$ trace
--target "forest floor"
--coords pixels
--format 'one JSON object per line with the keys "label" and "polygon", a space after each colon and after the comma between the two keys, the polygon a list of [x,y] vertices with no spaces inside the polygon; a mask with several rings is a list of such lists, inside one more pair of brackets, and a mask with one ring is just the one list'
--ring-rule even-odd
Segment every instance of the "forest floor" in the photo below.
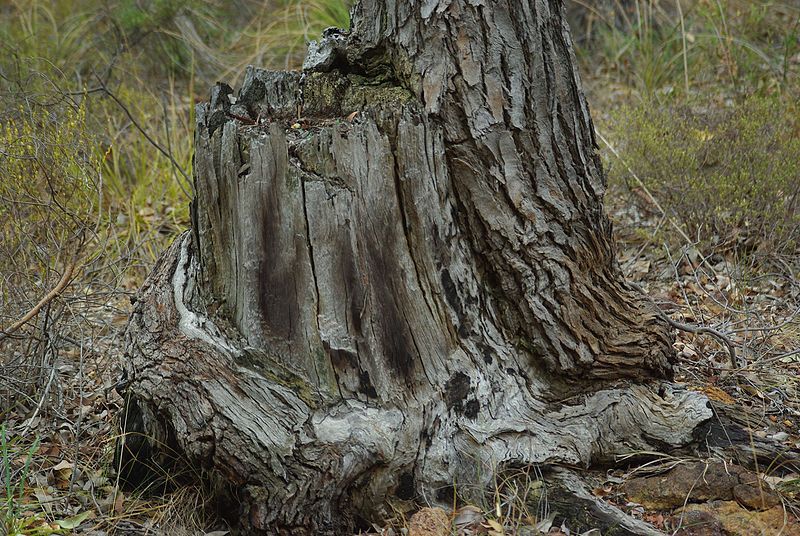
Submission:
{"label": "forest floor", "polygon": [[[615,224],[620,265],[630,280],[637,283],[676,321],[724,330],[745,364],[733,367],[727,346],[710,334],[676,330],[675,348],[680,359],[676,381],[706,394],[716,406],[738,406],[751,417],[749,432],[760,438],[769,437],[784,444],[787,451],[800,451],[800,279],[783,264],[757,275],[724,254],[704,255],[690,244],[678,249],[650,240],[662,217],[656,212],[644,213],[627,197],[635,194],[613,191],[607,198],[608,210]],[[64,350],[52,384],[59,385],[60,411],[6,416],[5,427],[19,437],[39,437],[35,451],[30,444],[5,444],[3,454],[11,471],[23,473],[24,489],[13,499],[20,520],[29,520],[21,534],[77,533],[94,534],[203,534],[214,514],[202,486],[186,487],[162,495],[123,491],[114,479],[113,454],[122,402],[113,387],[119,379],[120,342],[126,319],[121,313],[89,346]],[[703,525],[724,527],[728,532],[695,532],[683,529],[709,497],[726,495],[718,490],[696,498],[691,493],[673,498],[673,502],[643,504],[624,496],[623,483],[643,475],[652,475],[695,460],[665,457],[644,465],[608,472],[598,478],[596,495],[672,534],[800,534],[796,523],[800,475],[780,466],[760,467],[760,475],[781,494],[782,502],[763,512],[747,510],[730,501],[712,506],[713,522],[701,516]],[[466,516],[474,510],[460,508],[453,514],[456,521],[468,517],[456,534],[487,533],[536,534],[518,531],[521,526],[534,526],[541,521],[523,514],[531,509],[513,497],[498,494],[496,505],[481,505],[481,514]],[[568,527],[547,527],[550,534],[569,534]],[[399,535],[404,521],[395,519],[394,533]]]}
{"label": "forest floor", "polygon": [[[610,178],[605,207],[614,224],[620,267],[674,322],[707,329],[676,329],[677,382],[706,394],[717,411],[737,411],[753,439],[768,439],[800,454],[800,253],[795,208],[781,205],[800,185],[797,100],[799,59],[796,10],[776,25],[773,2],[728,1],[731,17],[715,22],[718,3],[700,1],[685,32],[674,18],[667,35],[648,34],[646,23],[607,34],[602,49],[594,40],[581,51],[582,72],[598,134],[598,146]],[[58,305],[81,322],[81,330],[47,329],[50,308],[45,308],[32,332],[44,336],[33,342],[18,339],[0,369],[0,534],[163,534],[167,535],[224,534],[225,524],[216,517],[209,493],[202,485],[179,485],[169,492],[121,489],[113,463],[123,402],[114,388],[121,376],[122,338],[131,298],[159,251],[188,224],[179,173],[141,137],[128,118],[137,116],[159,143],[189,170],[194,77],[185,96],[175,96],[172,75],[155,77],[161,87],[149,94],[153,67],[143,63],[142,85],[117,85],[118,98],[142,104],[107,117],[94,108],[110,130],[100,153],[114,212],[109,224],[116,248],[102,266],[115,274],[113,282],[85,276]],[[752,466],[760,491],[756,501],[731,484],[712,457],[680,458],[652,455],[646,463],[634,462],[594,475],[594,495],[672,535],[799,534],[800,478],[797,468],[778,463]],[[444,514],[451,528],[437,534],[577,534],[576,527],[564,526],[542,492],[532,493],[533,503],[520,497],[544,486],[535,472],[519,475],[527,493],[513,493],[509,482],[500,482],[481,505],[462,505]],[[749,107],[742,85],[775,102],[775,108],[754,103],[755,114],[772,114],[758,120],[750,139],[727,138],[725,112]],[[177,35],[165,17],[158,21],[119,20],[116,25],[161,38]],[[692,102],[705,123],[675,121],[654,134],[649,127],[664,118],[645,114],[661,106],[672,121]],[[414,522],[400,513],[395,520],[375,520],[377,534],[403,534]],[[744,179],[725,167],[726,151],[747,157],[729,165],[755,169]],[[54,282],[43,276],[27,297],[34,304]],[[10,282],[16,266],[4,264],[5,244],[0,243],[0,276]],[[735,16],[757,4],[769,10],[738,23]],[[713,33],[712,53],[700,48],[691,56],[691,47]],[[765,178],[763,190],[739,191],[740,184]],[[58,63],[47,54],[69,46],[63,39],[49,52],[28,52]],[[667,97],[692,83],[693,98]],[[790,215],[786,229],[770,223],[785,213]],[[7,196],[8,172],[4,168],[0,196]],[[21,316],[9,305],[2,322]],[[749,124],[733,117],[734,130],[746,130]],[[44,44],[44,40],[18,39],[24,46]],[[301,40],[313,32],[304,27],[293,36]],[[693,178],[702,175],[712,187],[704,189]],[[786,29],[785,36],[766,35],[777,27]],[[687,478],[686,467],[701,473],[698,479]],[[164,117],[146,115],[145,109],[162,111]],[[721,221],[711,232],[702,222]],[[259,62],[264,55],[247,55],[245,59]],[[184,480],[175,474],[163,476],[168,481]],[[324,17],[317,21],[320,28],[331,25]],[[170,95],[170,103],[161,102],[160,92]],[[770,50],[765,41],[781,42]]]}

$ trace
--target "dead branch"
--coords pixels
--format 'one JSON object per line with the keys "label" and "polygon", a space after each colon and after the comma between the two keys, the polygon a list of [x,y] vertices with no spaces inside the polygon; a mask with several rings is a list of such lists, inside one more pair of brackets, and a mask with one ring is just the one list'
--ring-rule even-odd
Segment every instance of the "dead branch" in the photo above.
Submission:
{"label": "dead branch", "polygon": [[30,310],[19,320],[6,329],[0,330],[0,341],[5,339],[37,315],[42,308],[62,293],[71,280],[73,274],[77,263],[73,261],[68,264],[57,285],[46,295]]}
{"label": "dead branch", "polygon": [[717,330],[706,326],[693,325],[677,322],[664,313],[663,312],[659,315],[674,328],[686,332],[698,334],[703,333],[708,333],[723,343],[727,348],[730,355],[731,364],[734,369],[739,367],[736,357],[736,353],[734,344],[729,337]]}

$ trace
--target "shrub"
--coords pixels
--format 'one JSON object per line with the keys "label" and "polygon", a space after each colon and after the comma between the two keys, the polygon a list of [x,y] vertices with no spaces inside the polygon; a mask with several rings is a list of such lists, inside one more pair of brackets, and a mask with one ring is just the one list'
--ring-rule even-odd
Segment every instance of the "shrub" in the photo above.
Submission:
{"label": "shrub", "polygon": [[[59,105],[20,107],[0,115],[0,260],[0,329],[7,329],[35,307],[40,300],[59,287],[59,282],[76,278],[98,258],[105,243],[108,220],[99,172],[100,158],[86,127],[86,109],[80,104],[76,106]],[[3,359],[0,363],[0,394],[16,393],[14,400],[0,400],[0,413],[14,403],[31,403],[25,397],[47,382],[50,369],[57,357],[56,341],[47,339],[60,336],[73,337],[75,325],[72,321],[80,317],[80,313],[60,291],[59,296],[48,301],[33,331],[37,335],[22,344],[15,344],[2,333],[0,337]],[[16,334],[32,332],[29,325]]]}
{"label": "shrub", "polygon": [[789,252],[796,250],[800,236],[800,142],[797,110],[787,109],[778,97],[752,97],[746,99],[734,108],[690,108],[650,101],[637,106],[627,107],[613,115],[610,134],[619,148],[619,156],[631,169],[621,166],[614,155],[605,155],[610,180],[619,183],[626,182],[631,171],[638,177],[668,213],[678,220],[688,233],[709,245],[749,252],[757,249]]}

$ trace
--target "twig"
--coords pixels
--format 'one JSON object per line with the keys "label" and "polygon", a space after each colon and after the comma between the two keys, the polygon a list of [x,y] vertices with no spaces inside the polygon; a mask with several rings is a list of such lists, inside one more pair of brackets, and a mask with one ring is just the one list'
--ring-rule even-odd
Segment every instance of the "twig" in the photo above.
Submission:
{"label": "twig", "polygon": [[[164,116],[164,122],[167,145],[167,149],[171,155],[172,154],[171,137],[169,125],[170,121],[166,104],[162,99],[162,108]],[[183,192],[187,197],[187,198],[192,199],[193,196],[189,193],[184,185],[178,178],[175,174],[175,166],[173,166],[173,175],[176,181]]]}
{"label": "twig", "polygon": [[[640,248],[637,252],[625,265],[624,270],[627,274],[628,271],[647,248],[651,244],[647,240]],[[667,218],[666,215],[662,215],[655,229],[651,235],[651,240],[659,232],[664,222]]]}
{"label": "twig", "polygon": [[180,173],[184,178],[188,184],[192,183],[190,177],[170,153],[166,150],[156,141],[150,136],[134,117],[128,108],[105,84],[98,76],[98,80],[105,93],[123,110],[131,122],[134,126],[152,146],[168,159],[171,163]]}
{"label": "twig", "polygon": [[680,276],[678,272],[677,264],[675,262],[667,244],[665,242],[664,247],[666,252],[671,266],[672,266],[675,277],[675,282],[679,287],[686,305],[689,309],[693,318],[698,318],[698,316],[695,312],[687,295],[685,285],[682,284]]}
{"label": "twig", "polygon": [[50,369],[50,373],[48,381],[33,414],[28,420],[20,435],[25,436],[32,427],[49,393],[50,388],[55,378],[56,369],[54,365]]}
{"label": "twig", "polygon": [[759,365],[764,365],[772,363],[795,355],[800,354],[800,348],[790,351],[774,356],[767,358],[761,359],[753,363]]}
{"label": "twig", "polygon": [[685,27],[685,20],[680,0],[676,0],[676,5],[680,20],[682,43],[682,50],[684,73],[684,81],[686,93],[688,97],[689,91],[688,59],[687,56],[687,35]]}
{"label": "twig", "polygon": [[678,322],[674,320],[664,313],[659,311],[661,317],[674,328],[686,332],[698,334],[703,333],[707,333],[713,336],[725,344],[729,352],[732,366],[735,370],[739,365],[737,361],[735,348],[734,344],[729,337],[717,330],[706,326],[691,325]]}
{"label": "twig", "polygon": [[56,286],[45,296],[29,311],[19,320],[7,328],[0,330],[0,342],[8,337],[38,314],[41,309],[59,295],[66,287],[70,281],[76,266],[75,260],[67,265],[67,266],[61,278]]}
{"label": "twig", "polygon": [[793,320],[800,312],[800,308],[799,308],[782,322],[779,324],[769,325],[761,327],[747,327],[730,330],[727,332],[731,334],[736,333],[759,332],[766,332],[777,331],[790,324],[797,323]]}

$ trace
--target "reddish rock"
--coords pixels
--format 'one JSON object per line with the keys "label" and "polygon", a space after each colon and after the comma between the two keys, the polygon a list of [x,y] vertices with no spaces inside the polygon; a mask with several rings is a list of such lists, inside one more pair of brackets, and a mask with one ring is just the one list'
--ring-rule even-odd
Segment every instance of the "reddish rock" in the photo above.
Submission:
{"label": "reddish rock", "polygon": [[451,520],[447,513],[441,508],[423,508],[411,517],[409,524],[409,536],[448,536],[451,531]]}
{"label": "reddish rock", "polygon": [[739,472],[743,471],[741,467],[714,463],[696,462],[681,464],[664,474],[648,477],[634,478],[623,484],[622,489],[630,501],[638,503],[650,509],[663,510],[678,508],[689,502],[698,502],[712,500],[733,500],[733,487],[739,484]]}
{"label": "reddish rock", "polygon": [[[677,522],[683,513],[684,522],[675,534],[686,536],[772,536],[780,534],[782,536],[800,536],[800,526],[791,515],[786,516],[783,507],[777,507],[764,511],[749,511],[744,508],[734,501],[715,501],[705,504],[696,504],[688,505],[671,518]],[[698,519],[707,521],[704,526],[711,532],[681,532],[681,530],[693,530],[691,526],[686,521],[690,519]],[[713,532],[714,527],[722,532]]]}
{"label": "reddish rock", "polygon": [[631,479],[620,487],[630,501],[641,504],[649,509],[664,510],[679,508],[686,504],[718,500],[725,501],[735,500],[747,508],[755,510],[767,510],[779,504],[781,499],[760,476],[739,466],[718,462],[696,462],[681,464],[661,475]]}
{"label": "reddish rock", "polygon": [[734,497],[739,504],[751,510],[767,510],[781,504],[780,498],[776,493],[772,491],[764,483],[760,487],[757,482],[749,484],[739,484],[733,488]]}
{"label": "reddish rock", "polygon": [[674,536],[727,536],[719,520],[717,520],[713,514],[705,511],[696,511],[688,510],[674,515],[669,518],[669,527],[672,529]]}

